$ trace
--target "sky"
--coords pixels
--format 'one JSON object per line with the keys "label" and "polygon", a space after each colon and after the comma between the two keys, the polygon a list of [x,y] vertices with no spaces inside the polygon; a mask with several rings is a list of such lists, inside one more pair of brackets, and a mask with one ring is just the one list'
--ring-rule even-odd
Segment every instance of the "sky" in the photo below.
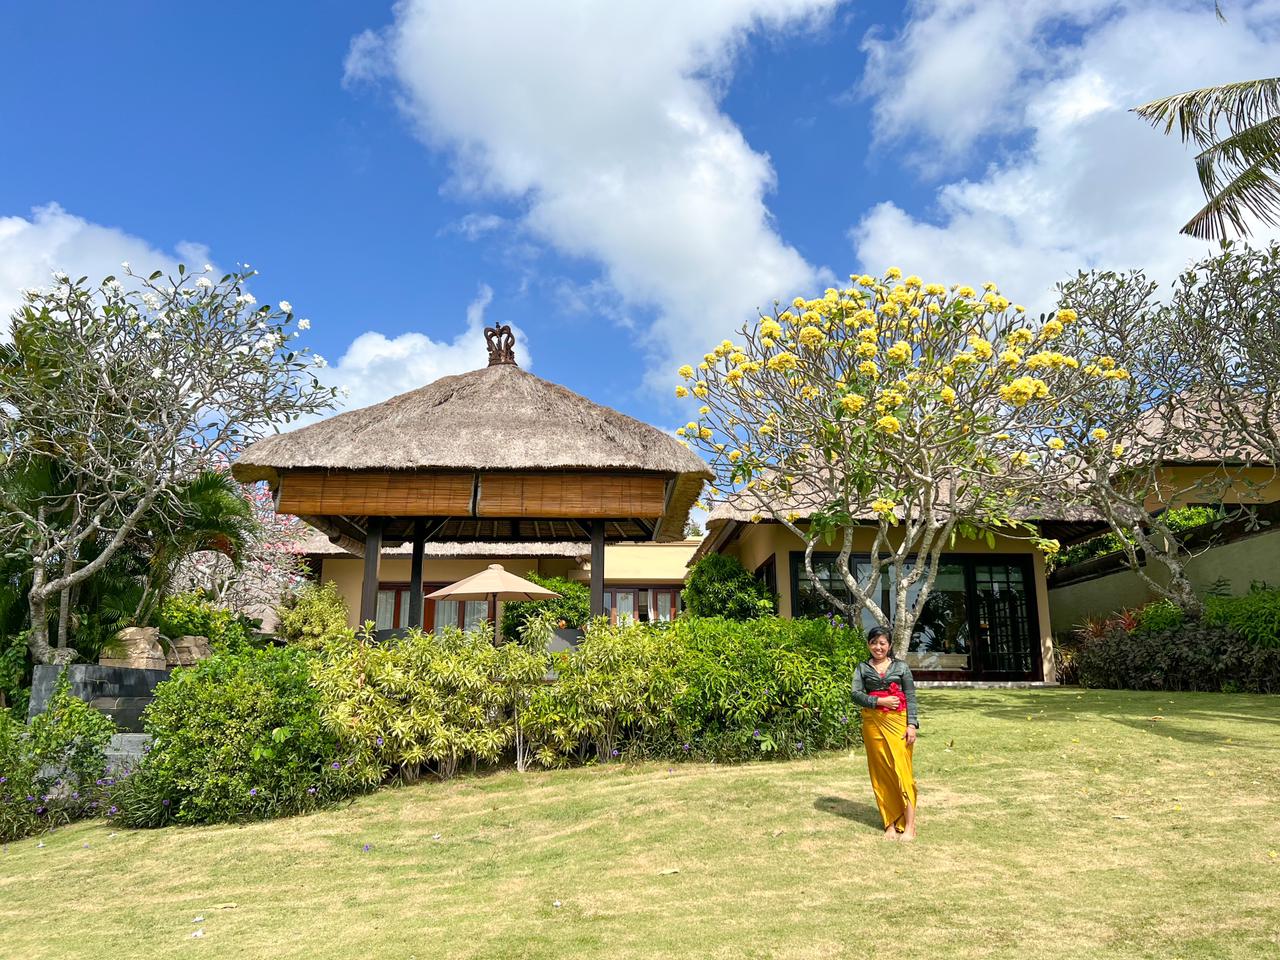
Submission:
{"label": "sky", "polygon": [[940,283],[996,281],[1008,297],[1033,309],[1051,306],[1053,285],[1082,269],[1143,269],[1163,283],[1210,248],[1177,232],[1202,201],[1188,148],[1148,127],[1128,109],[1156,97],[1221,82],[1274,75],[1280,60],[1280,0],[1227,0],[1219,23],[1210,0],[920,0],[882,3],[829,0],[433,0],[187,4],[46,0],[0,6],[0,311],[8,316],[22,288],[48,285],[52,270],[102,277],[127,260],[138,273],[184,263],[251,264],[259,301],[289,300],[312,324],[306,343],[329,361],[325,375],[358,407],[484,363],[483,325],[512,323],[523,368],[663,428],[683,422],[673,372],[779,300],[818,293],[840,278],[893,266]]}

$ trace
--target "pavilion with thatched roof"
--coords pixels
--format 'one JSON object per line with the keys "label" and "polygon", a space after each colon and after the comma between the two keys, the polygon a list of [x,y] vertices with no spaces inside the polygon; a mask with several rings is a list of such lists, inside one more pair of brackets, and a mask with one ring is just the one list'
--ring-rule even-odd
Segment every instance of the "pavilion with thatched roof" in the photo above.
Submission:
{"label": "pavilion with thatched roof", "polygon": [[488,367],[442,379],[379,403],[252,443],[233,466],[233,475],[242,482],[267,481],[273,490],[277,511],[301,517],[348,552],[365,558],[360,621],[373,619],[383,543],[410,543],[413,550],[409,624],[421,626],[424,543],[590,542],[592,613],[603,608],[605,541],[681,541],[689,513],[711,471],[702,459],[667,433],[521,370],[514,360],[512,330],[506,325],[487,329]]}

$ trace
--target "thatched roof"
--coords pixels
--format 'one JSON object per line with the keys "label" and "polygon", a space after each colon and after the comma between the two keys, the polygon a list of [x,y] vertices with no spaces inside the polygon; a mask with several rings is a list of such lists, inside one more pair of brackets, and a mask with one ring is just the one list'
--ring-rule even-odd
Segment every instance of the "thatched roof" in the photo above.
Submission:
{"label": "thatched roof", "polygon": [[243,482],[262,480],[277,484],[281,470],[304,469],[408,471],[430,469],[489,471],[601,470],[674,475],[674,482],[655,539],[680,539],[692,505],[712,473],[704,461],[670,434],[524,371],[509,361],[459,375],[445,377],[381,403],[343,413],[291,431],[259,440],[244,451],[233,467],[233,475]]}
{"label": "thatched roof", "polygon": [[[424,557],[469,559],[523,557],[584,559],[590,556],[590,544],[579,542],[514,541],[510,542],[424,542]],[[290,551],[310,556],[342,558],[357,556],[329,539],[323,532],[316,531],[296,544],[290,544]],[[405,543],[397,546],[383,546],[381,557],[411,557],[413,545]]]}
{"label": "thatched roof", "polygon": [[407,469],[434,468],[536,470],[568,468],[631,470],[712,476],[703,460],[667,433],[529,373],[510,363],[446,377],[374,405],[342,413],[292,431],[261,439],[244,451],[234,468],[238,480],[271,479],[280,468]]}

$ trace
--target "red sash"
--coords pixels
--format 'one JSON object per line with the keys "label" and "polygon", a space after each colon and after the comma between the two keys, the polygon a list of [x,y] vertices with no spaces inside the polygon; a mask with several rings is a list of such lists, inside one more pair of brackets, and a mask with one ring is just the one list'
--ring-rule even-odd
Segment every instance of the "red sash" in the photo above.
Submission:
{"label": "red sash", "polygon": [[878,705],[875,709],[885,712],[902,712],[906,710],[906,698],[897,681],[891,681],[887,690],[868,691],[869,696],[877,698],[881,698],[893,696],[898,698],[898,705],[896,709],[892,709],[887,706],[882,706]]}

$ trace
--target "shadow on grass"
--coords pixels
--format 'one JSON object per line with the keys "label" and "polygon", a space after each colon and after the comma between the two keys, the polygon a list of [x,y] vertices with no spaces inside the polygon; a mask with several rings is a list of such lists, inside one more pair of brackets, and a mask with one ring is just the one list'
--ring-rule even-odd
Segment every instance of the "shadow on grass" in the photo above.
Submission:
{"label": "shadow on grass", "polygon": [[884,826],[877,808],[871,804],[852,801],[846,798],[833,796],[824,796],[816,799],[813,805],[815,809],[852,821],[864,824],[879,830],[883,830]]}
{"label": "shadow on grass", "polygon": [[[1247,726],[1251,724],[1280,724],[1280,697],[1273,695],[1256,695],[1171,691],[1121,691],[1102,689],[1065,688],[1060,692],[1048,695],[1036,693],[1016,703],[980,699],[973,706],[989,717],[1016,721],[1032,710],[1040,710],[1034,717],[1039,722],[1072,722],[1081,717],[1096,717],[1137,730],[1161,734],[1190,744],[1205,745],[1222,743],[1223,731],[1211,725],[1217,722],[1236,722]],[[1066,696],[1073,689],[1080,698]]]}

